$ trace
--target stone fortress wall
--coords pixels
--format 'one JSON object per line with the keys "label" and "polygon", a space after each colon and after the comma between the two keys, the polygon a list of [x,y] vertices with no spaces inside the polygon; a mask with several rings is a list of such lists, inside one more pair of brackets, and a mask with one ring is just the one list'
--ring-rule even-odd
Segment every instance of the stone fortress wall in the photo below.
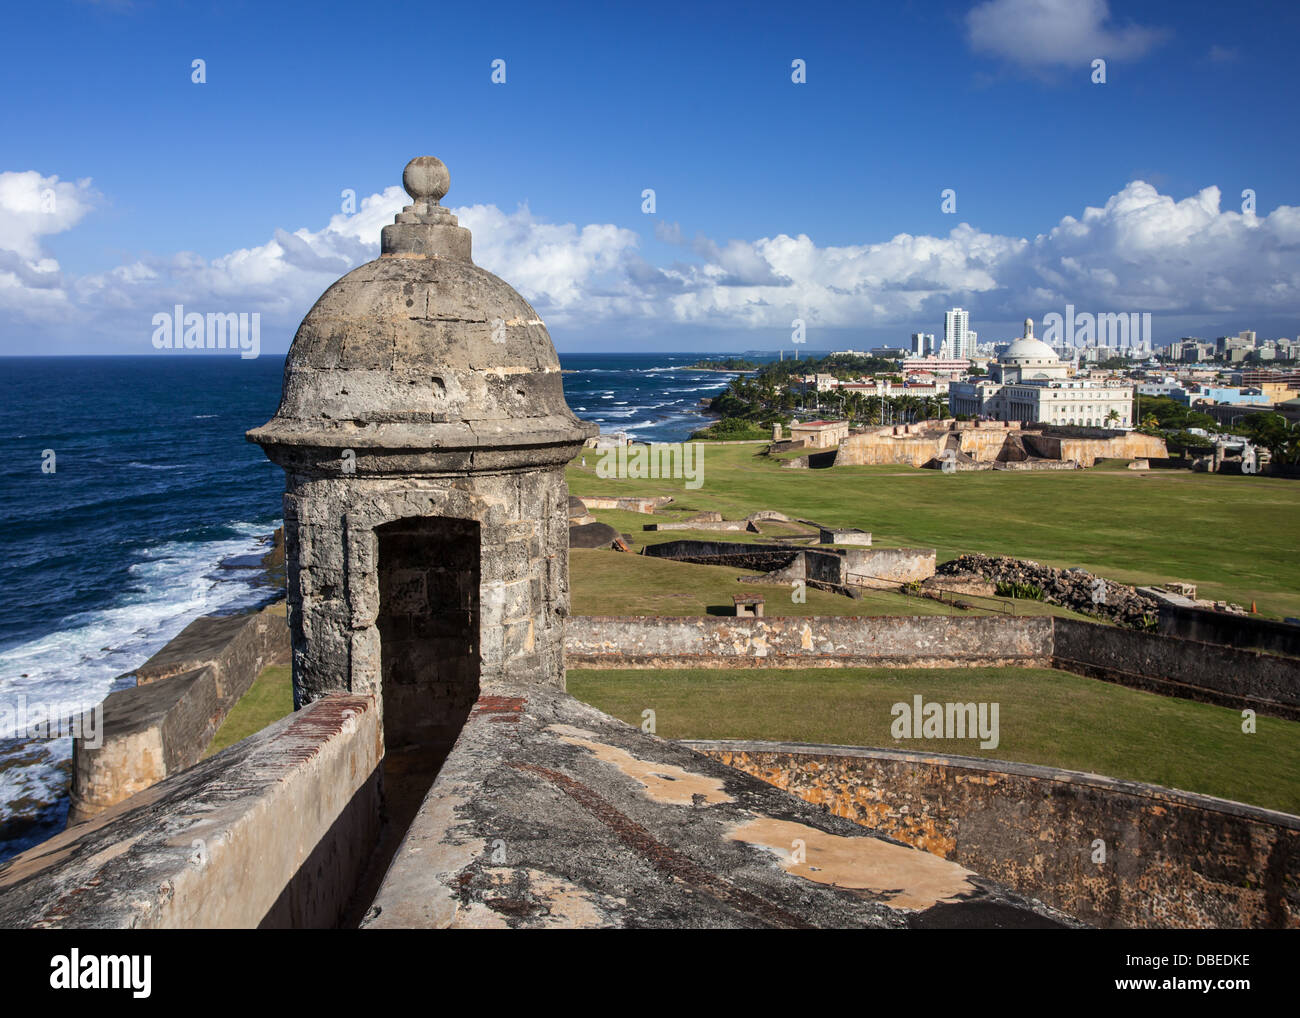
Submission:
{"label": "stone fortress wall", "polygon": [[1300,659],[1051,616],[1011,617],[911,616],[889,617],[771,617],[574,617],[566,628],[566,660],[569,667],[620,668],[1053,667],[1148,691],[1300,721]]}
{"label": "stone fortress wall", "polygon": [[175,774],[17,856],[0,869],[0,928],[141,928],[164,929],[284,927],[305,928],[334,927],[341,922],[376,842],[380,815],[383,742],[377,704],[372,697],[337,694],[314,703],[187,770]]}
{"label": "stone fortress wall", "polygon": [[[572,617],[565,628],[565,654],[567,667],[616,668],[1055,667],[1144,690],[1300,720],[1300,659],[1233,647],[1044,616],[1010,618],[936,616],[863,618],[849,617]],[[103,744],[96,748],[74,741],[74,774],[69,825],[81,823],[129,797],[196,764],[229,711],[267,664],[288,662],[289,640],[283,618],[274,607],[257,614],[197,619],[136,672],[141,685],[112,694],[104,701]]]}
{"label": "stone fortress wall", "polygon": [[1049,903],[1094,926],[1134,928],[1300,928],[1300,817],[1152,785],[1047,767],[959,756],[871,748],[759,742],[689,741],[685,745],[874,830],[974,870]]}
{"label": "stone fortress wall", "polygon": [[198,618],[135,671],[137,686],[112,692],[103,702],[102,744],[94,747],[75,739],[69,825],[83,822],[130,796],[196,764],[232,708],[247,691],[265,666],[289,662],[289,645],[283,604],[277,604],[256,613]]}
{"label": "stone fortress wall", "polygon": [[853,434],[841,442],[834,459],[834,466],[897,464],[919,468],[935,462],[950,448],[964,463],[990,467],[999,462],[1046,461],[1091,467],[1100,459],[1162,459],[1169,456],[1163,439],[1139,433],[989,421],[955,421],[947,420],[877,428]]}
{"label": "stone fortress wall", "polygon": [[[1297,817],[1148,785],[1021,764],[882,749],[753,743],[710,743],[691,747],[855,822],[971,869],[1100,926],[1294,926],[1300,923]],[[181,770],[11,861],[0,873],[0,923],[117,926],[331,926],[347,914],[376,836],[383,740],[375,702],[369,697],[333,693],[208,760]],[[1053,618],[574,618],[566,626],[568,666],[604,667],[1031,666],[1067,667],[1167,693],[1231,704],[1251,703],[1263,713],[1300,717],[1300,660]],[[232,651],[222,660],[252,676],[259,655]],[[155,663],[159,675],[186,664],[178,649]],[[500,707],[488,696],[474,709],[497,721]],[[1105,841],[1108,863],[1093,863],[1096,838]],[[281,619],[265,632],[288,643]],[[255,615],[235,631],[261,631]]]}
{"label": "stone fortress wall", "polygon": [[934,575],[936,568],[935,549],[854,547],[827,549],[787,545],[698,540],[679,540],[644,546],[642,555],[706,565],[717,565],[761,571],[760,575],[742,578],[742,582],[786,585],[799,579],[819,588],[845,593],[859,587],[894,588],[905,583],[922,581]]}

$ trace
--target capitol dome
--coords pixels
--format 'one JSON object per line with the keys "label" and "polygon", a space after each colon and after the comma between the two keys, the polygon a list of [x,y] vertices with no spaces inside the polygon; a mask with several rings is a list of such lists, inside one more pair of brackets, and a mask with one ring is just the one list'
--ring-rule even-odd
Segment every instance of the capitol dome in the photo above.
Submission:
{"label": "capitol dome", "polygon": [[1022,337],[1012,343],[998,358],[1001,364],[1021,366],[1055,366],[1060,364],[1060,359],[1052,349],[1033,335],[1033,319],[1027,318],[1024,323],[1024,331]]}
{"label": "capitol dome", "polygon": [[1055,365],[1060,363],[1060,359],[1054,351],[1040,340],[1031,337],[1015,340],[999,357],[999,362],[1005,364],[1013,364],[1025,366],[1041,364]]}

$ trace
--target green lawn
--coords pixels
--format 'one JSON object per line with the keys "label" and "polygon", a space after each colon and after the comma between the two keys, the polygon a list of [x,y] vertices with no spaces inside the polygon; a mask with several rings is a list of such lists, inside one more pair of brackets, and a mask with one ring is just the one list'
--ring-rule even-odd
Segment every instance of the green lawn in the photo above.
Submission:
{"label": "green lawn", "polygon": [[[890,591],[866,591],[859,600],[810,588],[803,590],[804,603],[795,602],[793,587],[774,584],[740,584],[736,578],[758,574],[731,567],[699,565],[606,550],[576,549],[570,550],[571,615],[660,615],[667,616],[734,615],[733,594],[758,594],[766,597],[765,612],[768,616],[852,615],[857,616],[956,614],[987,615],[1000,613],[995,605],[1008,605],[1005,599],[960,596],[963,601],[980,606],[968,612],[939,602]],[[1086,617],[1043,602],[1016,600],[1013,605],[1016,615],[1053,615],[1075,618]],[[698,536],[690,532],[674,532],[677,539]]]}
{"label": "green lawn", "polygon": [[[1255,735],[1242,734],[1240,711],[1145,693],[1064,672],[1040,669],[744,669],[736,670],[569,670],[567,684],[573,696],[638,727],[646,708],[655,710],[657,735],[672,739],[752,739],[900,748],[1042,764],[1148,782],[1300,814],[1300,723],[1259,717]],[[893,740],[891,706],[918,694],[927,701],[999,703],[1000,742],[996,749],[981,749],[977,740]]]}
{"label": "green lawn", "polygon": [[[895,466],[787,470],[761,454],[762,446],[706,446],[703,450],[703,485],[688,491],[683,480],[606,480],[596,477],[591,457],[587,468],[571,465],[566,473],[573,494],[672,495],[677,509],[721,511],[727,519],[741,518],[761,508],[837,526],[856,526],[873,533],[876,545],[936,547],[940,562],[966,551],[1016,555],[1060,567],[1079,566],[1123,582],[1142,583],[1176,580],[1198,583],[1202,596],[1234,600],[1274,617],[1300,616],[1300,589],[1296,535],[1300,528],[1300,481],[1171,471],[1102,470],[1025,472],[963,472],[953,474]],[[650,515],[597,513],[599,517],[645,542],[709,536],[729,540],[762,539],[752,535],[675,532],[653,535],[639,531]],[[688,514],[668,512],[666,519]]]}
{"label": "green lawn", "polygon": [[273,722],[293,712],[293,699],[291,669],[288,665],[272,665],[264,669],[247,692],[231,710],[203,755],[204,759],[257,732]]}

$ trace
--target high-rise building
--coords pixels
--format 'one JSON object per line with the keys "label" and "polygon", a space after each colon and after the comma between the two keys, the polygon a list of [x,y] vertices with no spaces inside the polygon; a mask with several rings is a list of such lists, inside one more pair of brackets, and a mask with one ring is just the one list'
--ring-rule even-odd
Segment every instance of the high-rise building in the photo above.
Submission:
{"label": "high-rise building", "polygon": [[935,334],[923,333],[914,333],[911,337],[910,351],[916,357],[934,356],[937,352],[935,338]]}
{"label": "high-rise building", "polygon": [[941,355],[946,358],[970,358],[974,351],[970,347],[967,333],[969,321],[968,312],[961,308],[954,308],[945,313],[943,346]]}

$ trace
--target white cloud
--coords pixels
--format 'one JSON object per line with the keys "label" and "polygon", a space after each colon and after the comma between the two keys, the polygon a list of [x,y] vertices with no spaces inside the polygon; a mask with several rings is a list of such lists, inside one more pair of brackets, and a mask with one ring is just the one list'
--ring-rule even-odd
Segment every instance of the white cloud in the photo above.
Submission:
{"label": "white cloud", "polygon": [[[1146,311],[1169,316],[1229,313],[1289,316],[1300,302],[1300,209],[1284,205],[1261,217],[1223,209],[1215,186],[1178,200],[1136,180],[1098,206],[1086,208],[1033,238],[999,235],[962,223],[943,236],[901,234],[876,244],[821,246],[805,233],[719,243],[699,235],[689,240],[675,224],[655,228],[658,240],[678,245],[682,256],[668,265],[645,262],[634,231],[611,224],[558,224],[541,221],[525,206],[508,213],[488,204],[453,209],[474,235],[474,261],[518,288],[552,326],[575,331],[676,324],[787,331],[795,316],[820,327],[913,329],[936,321],[944,308],[959,303],[986,320],[1014,321],[1072,304],[1093,310]],[[40,237],[76,225],[90,207],[88,184],[65,185],[67,203],[59,221],[32,220],[24,209],[41,177],[0,186],[0,313],[29,320],[47,334],[84,337],[116,352],[146,352],[152,314],[179,302],[199,311],[260,311],[265,349],[281,348],[316,297],[345,270],[377,256],[379,231],[408,200],[396,186],[364,199],[355,216],[335,215],[321,229],[276,230],[266,242],[209,260],[188,252],[144,259],[70,280],[41,249]]]}
{"label": "white cloud", "polygon": [[88,179],[72,182],[60,181],[57,176],[46,177],[35,171],[0,172],[0,309],[20,314],[46,313],[67,307],[67,299],[60,265],[44,249],[43,238],[70,230],[87,215],[99,198]]}
{"label": "white cloud", "polygon": [[610,289],[628,291],[625,261],[639,243],[636,232],[608,224],[590,224],[580,228],[573,224],[550,224],[538,221],[524,205],[512,214],[506,214],[493,205],[477,205],[454,209],[461,224],[473,233],[473,261],[509,282],[532,302],[540,312],[553,311],[581,313],[588,304]]}
{"label": "white cloud", "polygon": [[976,51],[1005,59],[1025,67],[1086,66],[1096,57],[1111,60],[1131,60],[1142,56],[1167,34],[1161,29],[1132,25],[1118,26],[1110,24],[1110,11],[1106,0],[987,0],[968,11],[966,22],[969,45]]}

